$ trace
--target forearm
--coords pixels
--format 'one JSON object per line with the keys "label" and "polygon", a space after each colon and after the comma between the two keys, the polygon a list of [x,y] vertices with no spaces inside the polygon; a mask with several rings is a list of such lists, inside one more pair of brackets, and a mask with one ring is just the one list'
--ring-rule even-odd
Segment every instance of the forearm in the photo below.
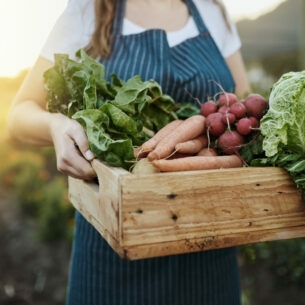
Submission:
{"label": "forearm", "polygon": [[249,83],[247,73],[242,56],[241,55],[240,51],[238,51],[229,57],[225,59],[231,72],[236,85],[235,92],[237,96],[241,98],[250,93],[251,91],[251,87]]}
{"label": "forearm", "polygon": [[38,146],[48,146],[53,145],[52,132],[52,123],[54,125],[55,117],[62,116],[61,114],[54,114],[50,113],[44,109],[36,103],[32,101],[25,101],[25,102],[14,105],[11,110],[8,117],[8,126],[9,134],[13,140],[15,140],[21,143]]}

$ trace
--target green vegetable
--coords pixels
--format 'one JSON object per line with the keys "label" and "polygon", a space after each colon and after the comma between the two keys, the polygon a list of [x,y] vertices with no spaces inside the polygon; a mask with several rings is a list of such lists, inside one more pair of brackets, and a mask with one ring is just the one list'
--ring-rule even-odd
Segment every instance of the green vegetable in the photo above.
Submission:
{"label": "green vegetable", "polygon": [[284,168],[289,172],[299,188],[303,191],[305,190],[305,99],[305,71],[299,72],[290,72],[283,75],[272,87],[269,98],[269,108],[267,112],[260,121],[260,129],[263,136],[262,147],[265,153],[266,158],[252,161],[251,165],[259,164],[278,166]]}
{"label": "green vegetable", "polygon": [[116,75],[111,75],[111,81],[105,80],[105,67],[87,55],[82,49],[75,53],[79,60],[74,62],[67,54],[55,54],[54,66],[45,72],[44,79],[47,92],[47,107],[50,112],[59,112],[78,121],[84,128],[88,137],[89,146],[96,156],[110,165],[129,169],[135,157],[133,147],[140,145],[150,137],[144,130],[156,132],[171,121],[177,118],[175,102],[169,95],[163,94],[160,85],[153,80],[143,81],[136,75],[125,82]]}
{"label": "green vegetable", "polygon": [[288,150],[293,153],[305,155],[305,82],[305,71],[300,72],[290,72],[284,75],[273,85],[269,99],[269,109],[265,116],[261,119],[261,131],[264,137],[263,146],[267,156],[273,156],[280,152]]}

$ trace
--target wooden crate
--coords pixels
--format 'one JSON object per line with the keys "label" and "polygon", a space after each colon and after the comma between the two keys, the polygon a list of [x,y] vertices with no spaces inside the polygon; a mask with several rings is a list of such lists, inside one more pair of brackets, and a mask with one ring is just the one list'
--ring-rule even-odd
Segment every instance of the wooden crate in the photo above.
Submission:
{"label": "wooden crate", "polygon": [[267,241],[305,237],[305,203],[290,176],[284,169],[271,167],[226,169],[216,170],[169,173],[161,173],[145,175],[134,175],[123,169],[110,167],[95,159],[92,164],[98,175],[99,184],[86,182],[78,179],[69,178],[69,193],[71,202],[75,207],[101,234],[121,257],[132,260],[213,249]]}

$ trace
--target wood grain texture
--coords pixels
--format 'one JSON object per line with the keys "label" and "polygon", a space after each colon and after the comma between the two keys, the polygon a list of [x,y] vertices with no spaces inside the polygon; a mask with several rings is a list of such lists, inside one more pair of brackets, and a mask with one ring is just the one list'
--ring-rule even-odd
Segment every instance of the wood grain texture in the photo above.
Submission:
{"label": "wood grain texture", "polygon": [[255,167],[170,173],[161,173],[142,175],[134,175],[122,169],[107,166],[101,162],[94,160],[93,165],[98,174],[99,184],[89,183],[77,179],[69,178],[69,192],[71,202],[100,233],[120,256],[129,259],[137,259],[213,249],[265,241],[305,237],[305,203],[290,176],[284,169],[272,167]]}

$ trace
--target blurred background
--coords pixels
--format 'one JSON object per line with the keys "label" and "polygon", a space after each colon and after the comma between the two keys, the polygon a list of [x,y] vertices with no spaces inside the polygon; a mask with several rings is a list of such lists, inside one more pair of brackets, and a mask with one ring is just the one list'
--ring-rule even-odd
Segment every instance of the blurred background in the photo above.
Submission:
{"label": "blurred background", "polygon": [[[7,139],[6,118],[10,103],[28,70],[33,64],[49,32],[69,0],[24,0],[0,1],[0,102],[1,106],[0,119],[0,299],[0,305],[14,304],[19,305],[63,305],[65,296],[74,223],[74,211],[67,198],[67,179],[56,171],[54,152],[52,148],[36,148],[16,146]],[[253,90],[267,97],[272,85],[284,72],[305,70],[305,0],[281,0],[255,1],[223,0],[229,12],[236,23],[243,44],[242,51]],[[305,239],[294,240],[262,243],[240,247],[241,280],[243,292],[243,305],[305,305]]]}

